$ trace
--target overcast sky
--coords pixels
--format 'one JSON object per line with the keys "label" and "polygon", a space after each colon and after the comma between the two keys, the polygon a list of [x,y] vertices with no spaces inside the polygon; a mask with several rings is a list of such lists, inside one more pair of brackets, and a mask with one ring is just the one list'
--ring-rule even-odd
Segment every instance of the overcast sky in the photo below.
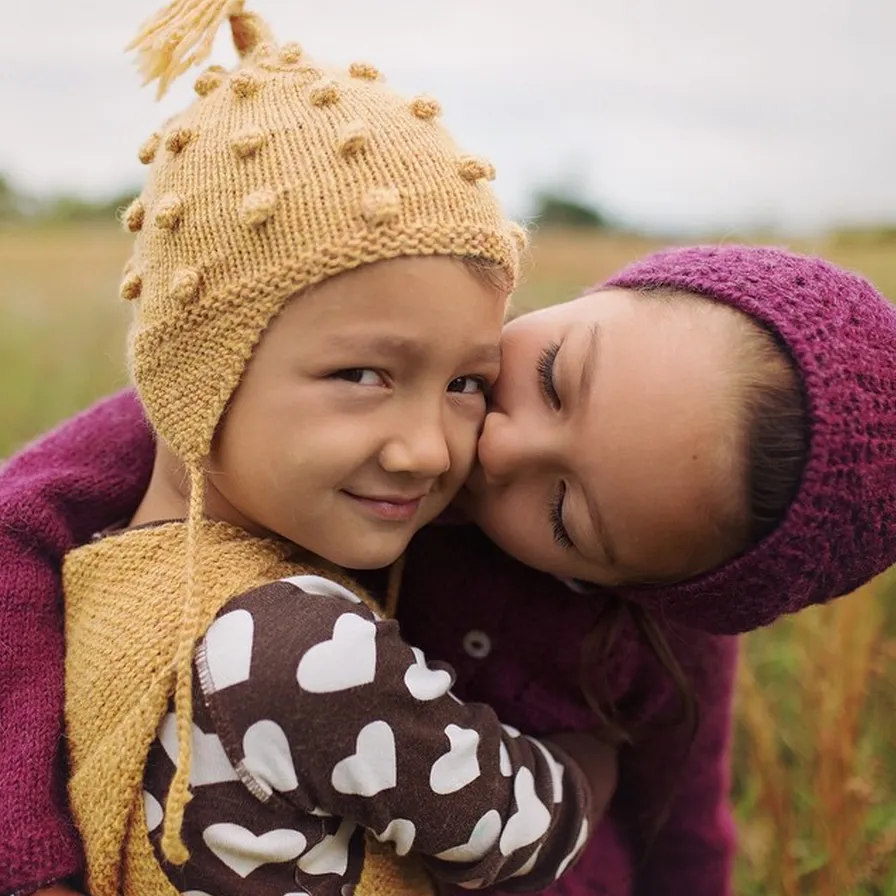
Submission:
{"label": "overcast sky", "polygon": [[[443,102],[447,120],[465,149],[491,157],[498,169],[497,187],[513,212],[522,213],[534,188],[561,185],[643,227],[692,231],[771,226],[792,230],[813,230],[854,222],[896,220],[896,1],[878,0],[408,0],[255,0],[253,7],[267,17],[280,41],[297,40],[318,60],[343,64],[360,58],[378,64],[393,85],[411,93],[430,92]],[[0,0],[4,13],[0,39],[0,169],[31,190],[75,189],[99,195],[141,182],[135,151],[146,135],[192,97],[192,77],[184,77],[160,105],[140,82],[122,47],[158,4],[152,0]],[[229,65],[233,56],[222,33],[214,58]]]}

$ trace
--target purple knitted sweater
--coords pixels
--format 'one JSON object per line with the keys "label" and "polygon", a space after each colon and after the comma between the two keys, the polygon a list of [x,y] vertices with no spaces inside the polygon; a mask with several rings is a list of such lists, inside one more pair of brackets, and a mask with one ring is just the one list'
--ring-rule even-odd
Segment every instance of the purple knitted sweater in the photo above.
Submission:
{"label": "purple knitted sweater", "polygon": [[[62,554],[97,530],[124,519],[136,505],[148,481],[154,446],[133,395],[126,393],[100,404],[30,447],[0,471],[0,671],[0,893],[78,873],[81,864],[77,839],[63,808],[64,781],[59,753],[63,695],[63,649],[59,578]],[[399,614],[407,639],[455,666],[462,697],[490,702],[503,719],[532,734],[589,729],[594,723],[579,686],[579,656],[582,640],[592,627],[602,598],[571,593],[565,586],[510,559],[472,527],[433,527],[418,536],[409,553]],[[690,753],[670,728],[621,753],[620,784],[610,810],[578,864],[547,892],[561,896],[626,896],[630,894],[716,896],[728,895],[734,831],[727,808],[730,708],[736,645],[732,638],[673,629],[672,644],[693,682],[700,705],[700,727]],[[630,717],[658,721],[675,709],[674,690],[632,628],[623,630],[606,674],[614,695]],[[640,836],[674,788],[670,819],[644,857]]]}

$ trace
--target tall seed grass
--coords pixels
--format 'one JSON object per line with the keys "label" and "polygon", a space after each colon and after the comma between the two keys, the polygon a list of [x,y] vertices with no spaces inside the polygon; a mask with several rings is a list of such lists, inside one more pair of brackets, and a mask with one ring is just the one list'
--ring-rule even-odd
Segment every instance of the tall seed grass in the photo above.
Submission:
{"label": "tall seed grass", "polygon": [[894,856],[896,852],[896,638],[892,605],[896,587],[892,573],[866,586],[848,599],[812,609],[747,637],[739,671],[736,731],[735,794],[740,831],[739,893],[828,896],[895,893]]}

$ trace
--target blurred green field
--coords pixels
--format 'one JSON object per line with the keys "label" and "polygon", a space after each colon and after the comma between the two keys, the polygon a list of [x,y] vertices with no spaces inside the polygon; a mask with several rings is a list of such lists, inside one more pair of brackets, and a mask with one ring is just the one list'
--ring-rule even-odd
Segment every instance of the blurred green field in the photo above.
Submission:
{"label": "blurred green field", "polygon": [[[896,577],[884,576],[854,597],[791,618],[745,639],[739,686],[733,788],[740,829],[737,893],[746,896],[808,894],[815,896],[896,896]],[[110,226],[0,231],[0,457],[6,456],[33,436],[126,382],[123,344],[128,310],[117,297],[117,286],[130,239]],[[546,232],[539,236],[517,304],[524,308],[565,299],[656,245],[637,238],[596,234]],[[896,299],[896,242],[871,238],[792,246],[821,254],[869,276],[885,294]]]}

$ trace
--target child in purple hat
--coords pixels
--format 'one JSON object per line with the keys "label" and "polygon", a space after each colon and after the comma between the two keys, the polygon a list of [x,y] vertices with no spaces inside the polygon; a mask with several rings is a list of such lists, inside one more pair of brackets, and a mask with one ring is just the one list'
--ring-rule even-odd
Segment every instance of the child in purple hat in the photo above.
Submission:
{"label": "child in purple hat", "polygon": [[[506,328],[503,377],[480,446],[482,471],[472,482],[468,509],[491,537],[544,572],[535,572],[502,552],[472,527],[433,527],[420,535],[408,554],[399,614],[405,636],[455,667],[461,696],[488,702],[507,720],[533,734],[599,728],[622,743],[617,797],[578,865],[546,892],[560,894],[729,893],[733,832],[726,806],[734,639],[700,632],[741,632],[848,592],[896,561],[896,311],[863,280],[823,262],[772,249],[717,247],[662,252],[632,266],[576,302],[523,317]],[[78,847],[61,807],[57,746],[62,702],[59,566],[66,550],[131,514],[148,480],[153,445],[131,394],[112,398],[28,449],[0,474],[0,558],[4,738],[0,751],[3,804],[0,891],[27,891],[78,872]],[[565,422],[599,423],[591,449],[604,465],[582,465],[582,438],[562,441]],[[639,497],[624,474],[599,478],[620,456],[628,460],[661,525],[639,513]],[[529,527],[519,508],[538,498],[530,482],[549,482],[540,511],[552,513],[545,531]],[[637,444],[610,411],[641,406],[652,410],[640,420]],[[765,379],[740,378],[738,362],[751,356]],[[692,735],[685,711],[696,699],[701,715]],[[596,403],[576,409],[576,396],[585,384]],[[641,333],[641,365],[624,363]],[[778,476],[756,481],[759,456]],[[672,513],[689,494],[697,514]],[[533,349],[536,366],[531,376],[521,375]],[[676,544],[675,556],[663,554],[662,537]],[[509,499],[519,502],[510,517],[499,510]],[[596,498],[604,513],[598,526],[591,511]],[[605,549],[608,531],[615,540],[612,558]],[[743,343],[760,340],[744,355]]]}

